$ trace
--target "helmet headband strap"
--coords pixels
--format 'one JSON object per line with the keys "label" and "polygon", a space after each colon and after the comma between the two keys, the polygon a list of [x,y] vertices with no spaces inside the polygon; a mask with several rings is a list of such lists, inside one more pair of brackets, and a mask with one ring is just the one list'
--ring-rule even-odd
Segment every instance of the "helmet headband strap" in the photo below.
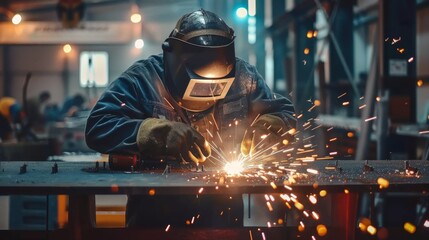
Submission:
{"label": "helmet headband strap", "polygon": [[192,38],[200,36],[209,35],[214,35],[224,37],[228,39],[233,39],[233,35],[224,31],[215,29],[200,29],[202,30],[198,30],[192,31],[186,34],[184,34],[177,32],[180,36],[181,34],[180,39],[186,41],[187,41]]}

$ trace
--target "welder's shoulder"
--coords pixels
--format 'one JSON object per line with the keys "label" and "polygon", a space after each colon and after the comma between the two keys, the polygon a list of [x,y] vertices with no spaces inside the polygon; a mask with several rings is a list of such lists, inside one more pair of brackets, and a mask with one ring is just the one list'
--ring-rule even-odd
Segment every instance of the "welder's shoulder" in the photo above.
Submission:
{"label": "welder's shoulder", "polygon": [[236,58],[236,67],[251,67],[249,68],[253,67],[252,65],[245,60],[241,58],[237,57]]}
{"label": "welder's shoulder", "polygon": [[124,73],[131,74],[136,74],[153,73],[151,72],[157,73],[161,72],[163,67],[163,60],[162,55],[153,55],[149,57],[148,58],[139,60],[133,63]]}
{"label": "welder's shoulder", "polygon": [[134,81],[134,80],[145,81],[149,81],[155,78],[160,78],[163,73],[163,62],[162,55],[153,55],[147,58],[139,60],[135,62],[126,70],[120,75],[118,79],[125,81],[129,80]]}
{"label": "welder's shoulder", "polygon": [[256,69],[256,67],[243,59],[236,57],[236,71],[239,72],[245,72],[249,74],[254,73],[255,73]]}

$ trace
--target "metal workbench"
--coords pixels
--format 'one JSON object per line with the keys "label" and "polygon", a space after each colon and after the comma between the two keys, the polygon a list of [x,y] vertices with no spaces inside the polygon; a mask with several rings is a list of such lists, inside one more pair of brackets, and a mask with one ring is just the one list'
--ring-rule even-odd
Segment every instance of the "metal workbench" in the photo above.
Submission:
{"label": "metal workbench", "polygon": [[[97,168],[93,162],[81,163],[44,161],[40,162],[0,162],[0,195],[53,195],[64,194],[69,195],[69,226],[65,229],[60,229],[45,231],[0,231],[0,239],[14,239],[18,236],[27,239],[89,239],[114,238],[141,239],[142,233],[152,239],[191,239],[217,236],[218,239],[259,239],[260,232],[265,231],[265,237],[272,235],[272,239],[290,236],[290,230],[282,227],[271,228],[209,229],[188,228],[182,229],[173,229],[167,232],[163,229],[102,229],[94,228],[95,213],[93,202],[95,194],[149,194],[154,191],[157,195],[168,194],[188,194],[192,195],[203,194],[259,194],[290,193],[315,194],[324,189],[333,196],[334,205],[342,205],[354,211],[360,193],[386,192],[409,192],[421,194],[427,194],[429,190],[429,162],[420,160],[410,161],[372,161],[371,162],[320,160],[312,162],[279,162],[260,168],[249,169],[244,172],[244,176],[226,176],[223,172],[207,167],[204,172],[193,169],[173,169],[169,172],[161,170],[145,170],[129,172],[109,170],[107,165],[99,163]],[[334,208],[332,215],[336,219],[327,235],[331,239],[354,239],[356,213]],[[388,185],[380,185],[379,178],[387,179]],[[58,168],[58,172],[52,174],[54,165]],[[427,231],[414,236],[425,236]]]}

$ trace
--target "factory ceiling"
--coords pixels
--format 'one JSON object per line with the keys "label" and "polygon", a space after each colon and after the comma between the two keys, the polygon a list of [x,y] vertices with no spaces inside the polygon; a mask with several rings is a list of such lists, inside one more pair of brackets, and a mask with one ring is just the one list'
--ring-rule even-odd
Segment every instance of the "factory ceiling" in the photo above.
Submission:
{"label": "factory ceiling", "polygon": [[32,1],[34,0],[2,0],[0,3],[0,20],[7,21],[10,14],[19,13],[23,15],[23,17],[30,21],[52,21],[56,20],[57,14],[57,7],[60,2],[65,2],[68,4],[75,4],[79,2],[83,2],[85,9],[85,17],[87,20],[118,21],[128,19],[129,12],[132,10],[138,9],[144,16],[152,21],[157,21],[161,22],[168,21],[172,18],[176,20],[176,15],[198,7],[198,0],[185,0],[181,1],[171,0],[157,0],[155,1],[137,0],[128,1],[122,0],[42,0]]}
{"label": "factory ceiling", "polygon": [[123,22],[130,21],[131,14],[137,12],[142,15],[142,31],[146,40],[158,42],[162,41],[168,35],[175,23],[184,13],[196,10],[199,6],[199,0],[183,0],[179,1],[173,0],[158,0],[154,1],[140,0],[134,0],[130,1],[122,0],[39,0],[2,0],[0,3],[0,22],[7,22],[11,20],[15,13],[19,13],[22,17],[22,21],[36,21],[53,22],[60,21],[58,6],[61,4],[68,4],[72,6],[79,4],[84,6],[80,22],[91,21],[110,21]]}

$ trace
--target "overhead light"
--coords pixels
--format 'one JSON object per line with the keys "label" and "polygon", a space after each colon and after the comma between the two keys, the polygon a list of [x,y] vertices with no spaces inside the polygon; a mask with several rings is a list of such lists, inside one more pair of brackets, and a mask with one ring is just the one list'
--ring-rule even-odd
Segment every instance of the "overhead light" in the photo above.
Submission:
{"label": "overhead light", "polygon": [[144,43],[143,39],[137,39],[134,44],[135,48],[140,49],[142,49],[144,47]]}
{"label": "overhead light", "polygon": [[12,18],[12,23],[16,25],[20,23],[22,20],[22,18],[20,14],[15,14]]}
{"label": "overhead light", "polygon": [[135,13],[130,16],[130,21],[133,23],[140,23],[142,18],[140,13]]}
{"label": "overhead light", "polygon": [[131,5],[131,9],[130,13],[131,11],[130,21],[133,23],[140,23],[142,21],[142,17],[140,13],[140,9],[138,5],[135,3]]}
{"label": "overhead light", "polygon": [[247,15],[247,9],[243,7],[241,7],[236,10],[236,15],[240,18],[245,18]]}
{"label": "overhead light", "polygon": [[71,52],[72,48],[70,44],[65,44],[63,47],[64,54],[65,53],[67,54]]}

